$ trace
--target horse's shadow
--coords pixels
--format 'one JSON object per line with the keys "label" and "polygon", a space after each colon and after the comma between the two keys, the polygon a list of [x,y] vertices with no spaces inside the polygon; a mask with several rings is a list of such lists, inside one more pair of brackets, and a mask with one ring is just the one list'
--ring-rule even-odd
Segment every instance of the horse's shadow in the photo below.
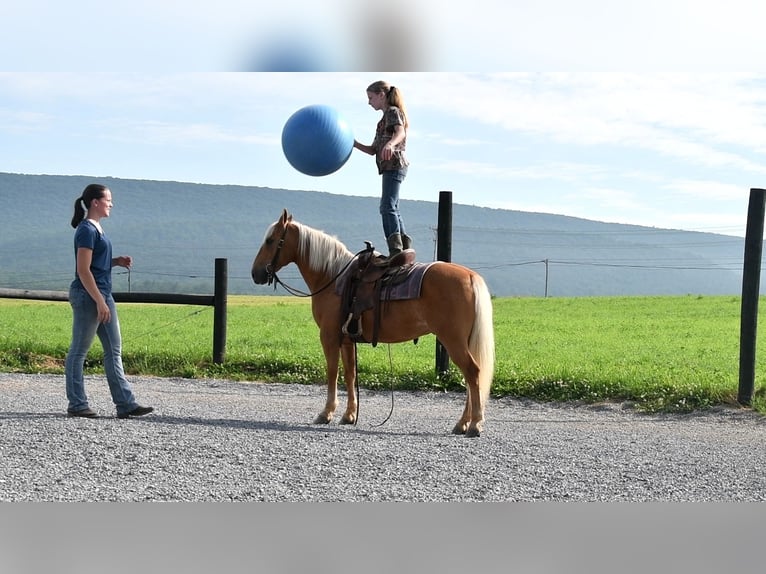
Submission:
{"label": "horse's shadow", "polygon": [[197,425],[213,427],[222,427],[230,429],[261,431],[274,431],[300,433],[346,433],[350,432],[373,436],[429,436],[433,437],[442,436],[438,433],[424,432],[414,432],[388,431],[381,428],[358,425],[325,424],[315,424],[309,423],[303,424],[291,423],[280,421],[267,421],[221,418],[183,417],[168,415],[158,415],[145,418],[141,422],[174,425]]}
{"label": "horse's shadow", "polygon": [[[220,427],[233,430],[270,431],[301,433],[331,433],[352,432],[364,435],[377,436],[415,436],[434,437],[443,436],[439,433],[425,432],[414,432],[388,431],[380,427],[367,428],[360,425],[325,424],[321,425],[309,423],[303,424],[290,423],[282,421],[265,421],[228,418],[219,418],[189,417],[160,414],[156,412],[141,418],[132,418],[129,422],[138,422],[142,424],[156,424],[178,426],[193,425],[211,427]],[[54,420],[68,417],[65,413],[53,412],[38,412],[21,411],[17,412],[0,412],[0,420]],[[129,421],[118,420],[116,416],[101,416],[95,419],[88,419],[97,424],[99,421],[110,420],[125,423]]]}

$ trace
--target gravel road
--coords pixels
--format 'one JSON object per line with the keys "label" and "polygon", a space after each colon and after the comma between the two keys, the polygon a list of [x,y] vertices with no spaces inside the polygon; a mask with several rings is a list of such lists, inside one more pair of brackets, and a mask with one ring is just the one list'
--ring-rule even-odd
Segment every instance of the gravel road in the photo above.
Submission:
{"label": "gravel road", "polygon": [[462,409],[463,394],[395,392],[392,418],[380,426],[390,412],[391,393],[362,391],[358,426],[310,424],[324,402],[325,388],[317,386],[158,378],[131,378],[139,402],[156,407],[154,413],[141,419],[117,420],[103,377],[90,377],[86,383],[92,407],[103,416],[94,420],[66,418],[63,376],[0,373],[0,501],[540,501],[766,501],[766,418],[744,409],[727,408],[691,415],[643,415],[618,405],[580,406],[493,399],[487,407],[485,431],[479,439],[467,439],[450,432]]}

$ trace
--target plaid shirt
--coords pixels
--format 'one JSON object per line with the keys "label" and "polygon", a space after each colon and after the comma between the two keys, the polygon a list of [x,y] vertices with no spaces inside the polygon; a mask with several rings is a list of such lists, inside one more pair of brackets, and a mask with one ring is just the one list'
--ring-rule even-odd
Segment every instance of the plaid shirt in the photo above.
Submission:
{"label": "plaid shirt", "polygon": [[391,106],[384,112],[383,116],[377,125],[375,138],[372,145],[376,152],[376,163],[380,174],[384,171],[398,170],[409,165],[405,152],[406,146],[406,137],[395,146],[391,160],[382,160],[379,153],[392,137],[396,126],[400,125],[404,128],[404,118],[399,108]]}

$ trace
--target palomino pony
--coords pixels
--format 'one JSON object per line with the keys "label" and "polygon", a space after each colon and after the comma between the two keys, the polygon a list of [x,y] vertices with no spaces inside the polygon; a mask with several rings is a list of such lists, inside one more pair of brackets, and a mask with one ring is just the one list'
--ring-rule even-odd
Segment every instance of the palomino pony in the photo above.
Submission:
{"label": "palomino pony", "polygon": [[[489,291],[482,277],[470,269],[453,263],[435,262],[428,269],[422,279],[420,297],[413,299],[387,302],[378,327],[378,342],[395,343],[411,341],[430,333],[435,335],[464,376],[467,392],[465,407],[453,430],[456,435],[479,436],[483,429],[485,407],[493,378],[495,354],[492,305]],[[256,285],[271,283],[280,269],[291,263],[295,263],[311,293],[313,317],[320,330],[320,339],[326,360],[327,396],[325,406],[313,422],[325,425],[331,421],[338,405],[337,382],[341,357],[347,393],[347,405],[341,424],[356,423],[358,397],[355,390],[356,370],[354,343],[342,333],[341,296],[335,293],[334,282],[355,256],[345,245],[335,238],[294,220],[287,210],[283,210],[281,217],[267,228],[262,244],[252,264],[252,278]],[[373,327],[372,311],[363,313],[360,321],[362,333],[370,334]]]}

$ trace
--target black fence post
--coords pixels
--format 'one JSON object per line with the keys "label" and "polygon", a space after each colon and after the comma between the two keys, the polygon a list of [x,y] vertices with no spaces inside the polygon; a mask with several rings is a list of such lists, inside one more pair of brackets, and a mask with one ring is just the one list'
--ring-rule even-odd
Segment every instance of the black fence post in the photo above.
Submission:
{"label": "black fence post", "polygon": [[227,259],[223,258],[215,258],[215,267],[214,302],[213,337],[213,362],[216,364],[223,364],[225,356],[226,346],[227,312],[227,286],[228,280],[227,263]]}
{"label": "black fence post", "polygon": [[[440,191],[439,197],[438,214],[437,241],[437,261],[451,262],[452,254],[452,191]],[[436,375],[442,375],[448,372],[450,359],[448,353],[437,338],[436,345]]]}
{"label": "black fence post", "polygon": [[745,243],[741,307],[740,348],[738,403],[748,406],[751,404],[754,392],[756,353],[756,343],[761,264],[762,257],[766,190],[762,189],[751,189],[748,211]]}

